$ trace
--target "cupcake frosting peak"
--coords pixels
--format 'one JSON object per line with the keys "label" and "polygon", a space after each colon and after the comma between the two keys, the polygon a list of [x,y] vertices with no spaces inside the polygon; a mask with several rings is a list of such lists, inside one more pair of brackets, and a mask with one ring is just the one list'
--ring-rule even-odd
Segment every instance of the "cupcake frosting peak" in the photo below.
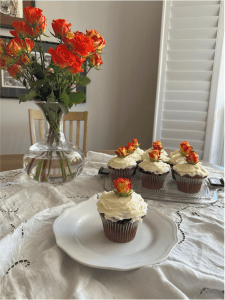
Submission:
{"label": "cupcake frosting peak", "polygon": [[136,166],[136,161],[130,157],[130,155],[127,156],[123,158],[124,157],[115,157],[110,160],[109,159],[108,166],[109,166],[116,169],[127,168]]}
{"label": "cupcake frosting peak", "polygon": [[157,174],[161,174],[166,173],[170,170],[170,166],[169,165],[165,163],[160,161],[158,162],[152,162],[148,160],[145,160],[139,164],[139,167],[143,169],[145,171],[151,172]]}

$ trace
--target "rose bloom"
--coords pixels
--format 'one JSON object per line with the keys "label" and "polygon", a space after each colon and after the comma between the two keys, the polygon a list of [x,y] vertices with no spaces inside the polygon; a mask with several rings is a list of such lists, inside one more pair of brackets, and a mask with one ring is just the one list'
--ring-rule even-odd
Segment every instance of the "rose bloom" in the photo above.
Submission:
{"label": "rose bloom", "polygon": [[68,32],[70,32],[71,23],[67,24],[67,21],[64,19],[56,19],[58,20],[53,20],[52,23],[52,27],[54,31],[56,36],[62,38],[66,36]]}
{"label": "rose bloom", "polygon": [[130,180],[126,178],[116,178],[118,179],[114,180],[114,187],[117,192],[122,194],[126,193],[130,193],[129,192],[132,186],[132,184]]}
{"label": "rose bloom", "polygon": [[34,48],[34,44],[33,41],[27,38],[26,39],[26,45],[24,41],[18,38],[14,38],[10,40],[6,47],[6,51],[8,55],[9,54],[13,56],[17,56],[18,54],[24,50],[27,50],[29,52]]}
{"label": "rose bloom", "polygon": [[184,141],[180,143],[180,148],[181,148],[185,145],[190,145],[188,141]]}
{"label": "rose bloom", "polygon": [[123,157],[124,157],[128,155],[130,153],[127,153],[127,149],[124,147],[120,147],[117,149],[118,150],[114,152],[118,155],[116,156]]}
{"label": "rose bloom", "polygon": [[187,145],[183,145],[183,146],[180,150],[181,155],[186,156],[184,155],[188,155],[189,152],[193,150],[193,148],[189,145],[185,144]]}
{"label": "rose bloom", "polygon": [[152,161],[159,161],[160,157],[160,151],[158,150],[152,150],[149,152],[149,156]]}
{"label": "rose bloom", "polygon": [[98,68],[101,64],[102,66],[103,62],[101,58],[101,56],[96,53],[94,53],[94,54],[90,56],[90,61],[95,68]]}
{"label": "rose bloom", "polygon": [[7,61],[7,56],[4,56],[4,58],[0,58],[0,68],[4,69],[7,65],[8,59]]}
{"label": "rose bloom", "polygon": [[94,47],[96,47],[97,52],[100,53],[101,53],[103,48],[105,45],[105,40],[103,38],[96,30],[92,29],[88,31],[86,29],[86,36],[92,39],[93,39],[94,43]]}
{"label": "rose bloom", "polygon": [[138,140],[136,139],[132,139],[132,142],[134,145],[136,149],[140,144],[138,144]]}
{"label": "rose bloom", "polygon": [[19,21],[21,22],[13,22],[12,24],[15,29],[15,31],[10,31],[10,32],[13,36],[18,38],[23,37],[34,37],[35,35],[33,28],[32,28],[23,21]]}
{"label": "rose bloom", "polygon": [[11,65],[11,66],[7,68],[8,73],[15,79],[17,79],[20,75],[20,68],[19,66],[15,64],[16,65]]}
{"label": "rose bloom", "polygon": [[135,149],[135,148],[134,144],[131,142],[129,142],[126,146],[127,152],[129,153],[133,153]]}
{"label": "rose bloom", "polygon": [[162,146],[160,141],[156,141],[152,143],[154,144],[152,146],[154,150],[158,150],[161,151],[163,147]]}
{"label": "rose bloom", "polygon": [[21,55],[20,57],[19,55],[19,59],[17,63],[17,64],[23,66],[21,67],[26,67],[30,62],[30,61],[29,57],[25,55]]}
{"label": "rose bloom", "polygon": [[79,58],[81,57],[76,56],[76,60],[74,60],[74,63],[69,67],[68,71],[71,73],[76,74],[80,72],[81,72],[85,71],[82,69],[82,65],[85,60],[86,59]]}
{"label": "rose bloom", "polygon": [[31,7],[25,7],[27,8],[23,8],[24,16],[25,21],[31,26],[36,25],[34,26],[38,26],[35,28],[36,34],[37,35],[38,35],[45,32],[47,25],[46,19],[45,16],[42,15],[42,10],[37,8]]}
{"label": "rose bloom", "polygon": [[0,55],[2,56],[5,51],[6,47],[6,45],[5,41],[0,38]]}
{"label": "rose bloom", "polygon": [[65,38],[64,40],[65,44],[66,44],[71,47],[71,50],[75,53],[81,56],[85,57],[91,53],[89,52],[93,52],[94,50],[94,41],[91,39],[87,37],[82,34],[76,34],[73,39],[71,39]]}
{"label": "rose bloom", "polygon": [[54,64],[59,66],[63,68],[67,67],[71,67],[74,63],[77,63],[77,56],[71,52],[69,50],[66,45],[60,44],[62,45],[58,45],[55,50],[51,47],[49,48],[48,53],[50,53],[52,57],[51,57]]}
{"label": "rose bloom", "polygon": [[192,151],[190,151],[188,155],[185,156],[187,162],[191,164],[195,164],[198,163],[199,159],[198,158],[198,154],[196,152]]}

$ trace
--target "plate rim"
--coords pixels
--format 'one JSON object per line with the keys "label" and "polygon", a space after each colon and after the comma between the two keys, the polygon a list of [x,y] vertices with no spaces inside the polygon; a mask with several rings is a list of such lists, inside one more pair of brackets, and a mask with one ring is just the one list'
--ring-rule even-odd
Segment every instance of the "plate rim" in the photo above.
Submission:
{"label": "plate rim", "polygon": [[67,213],[69,211],[75,209],[73,210],[79,209],[79,207],[84,205],[88,205],[89,202],[98,202],[98,197],[97,199],[94,197],[99,195],[99,193],[94,195],[87,200],[81,202],[75,205],[64,210],[64,212],[56,218],[53,224],[53,230],[55,237],[57,246],[62,249],[65,253],[73,259],[86,266],[99,269],[105,269],[119,271],[127,271],[145,267],[159,263],[168,257],[171,252],[173,249],[178,243],[178,232],[176,224],[174,220],[165,215],[158,209],[152,206],[150,206],[152,211],[159,214],[162,217],[166,219],[172,224],[173,230],[173,241],[171,238],[171,244],[162,256],[151,263],[147,262],[141,264],[135,263],[134,262],[132,266],[123,266],[119,267],[111,266],[107,266],[99,264],[92,264],[88,263],[84,260],[81,260],[79,257],[73,256],[67,251],[66,247],[59,242],[59,238],[57,237],[56,228],[57,224],[62,220]]}

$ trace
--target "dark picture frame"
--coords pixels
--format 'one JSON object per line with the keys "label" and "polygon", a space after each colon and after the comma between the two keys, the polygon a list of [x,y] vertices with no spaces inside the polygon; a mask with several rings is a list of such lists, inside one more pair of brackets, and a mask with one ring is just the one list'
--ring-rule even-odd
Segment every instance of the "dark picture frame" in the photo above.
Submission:
{"label": "dark picture frame", "polygon": [[[7,15],[0,13],[1,20],[0,25],[0,27],[11,29],[13,29],[12,23],[14,22],[18,22],[22,20],[22,18],[15,17]],[[23,8],[30,6],[35,7],[35,1],[22,1],[23,3]]]}
{"label": "dark picture frame", "polygon": [[[6,69],[2,71],[0,68],[0,96],[1,98],[18,99],[18,96],[22,94],[26,94],[29,92],[20,82],[16,80],[11,77]],[[46,54],[49,55],[49,59],[51,57],[48,53],[48,50],[51,46],[54,50],[59,43],[56,43],[47,41],[43,41],[43,49]],[[75,91],[80,91],[84,92],[86,96],[86,87],[78,86]],[[0,35],[0,38],[7,42],[8,42],[14,37],[2,36]],[[83,70],[85,71],[80,74],[84,76],[86,75],[86,69]],[[86,97],[83,103],[86,103],[87,100]],[[7,87],[6,85],[7,82]]]}

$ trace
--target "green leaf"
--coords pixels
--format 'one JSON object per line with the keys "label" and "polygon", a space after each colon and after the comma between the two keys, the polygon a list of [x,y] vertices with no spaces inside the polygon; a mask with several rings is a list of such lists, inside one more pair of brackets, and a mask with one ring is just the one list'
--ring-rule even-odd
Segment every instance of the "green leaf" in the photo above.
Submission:
{"label": "green leaf", "polygon": [[34,82],[33,81],[33,86],[35,86],[39,87],[45,84],[48,80],[47,78],[39,80],[38,80]]}
{"label": "green leaf", "polygon": [[31,91],[27,94],[23,94],[18,97],[20,99],[19,103],[21,102],[25,102],[29,100],[35,100],[35,98],[37,95],[38,94],[34,91]]}
{"label": "green leaf", "polygon": [[76,104],[79,103],[83,103],[83,101],[84,101],[86,97],[84,93],[81,91],[76,91],[78,92],[71,93],[69,96],[70,101]]}
{"label": "green leaf", "polygon": [[38,80],[43,79],[45,78],[45,74],[43,72],[41,65],[35,62],[34,62],[31,64],[33,69],[33,73]]}
{"label": "green leaf", "polygon": [[65,90],[64,89],[60,97],[60,98],[62,101],[62,103],[63,101],[65,105],[68,106],[70,101],[70,99]]}
{"label": "green leaf", "polygon": [[53,90],[50,95],[48,95],[46,99],[47,99],[47,103],[52,102],[56,102],[56,100]]}
{"label": "green leaf", "polygon": [[81,77],[80,85],[84,87],[92,81],[87,77],[83,77],[82,79]]}

